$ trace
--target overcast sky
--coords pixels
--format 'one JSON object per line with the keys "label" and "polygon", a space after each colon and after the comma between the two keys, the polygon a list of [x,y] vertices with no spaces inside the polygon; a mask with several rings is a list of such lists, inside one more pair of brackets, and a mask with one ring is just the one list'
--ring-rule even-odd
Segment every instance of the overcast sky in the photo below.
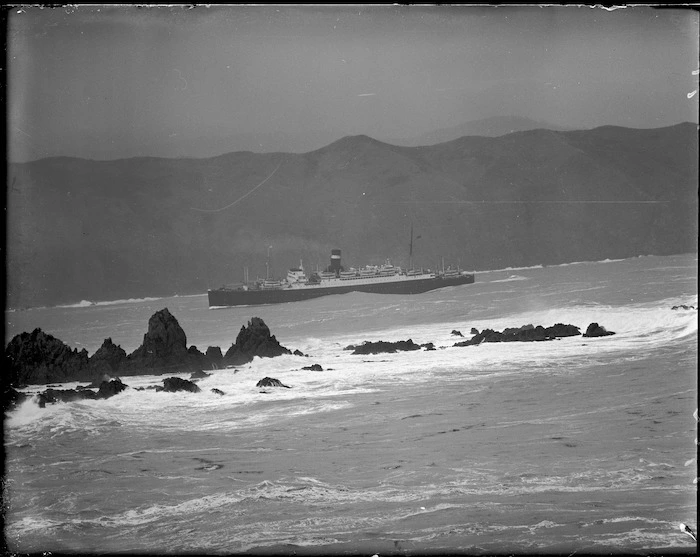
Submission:
{"label": "overcast sky", "polygon": [[318,147],[346,135],[366,134],[378,139],[409,137],[485,117],[515,115],[569,127],[586,128],[609,124],[633,127],[656,127],[697,120],[698,94],[687,98],[698,86],[698,13],[689,10],[630,7],[613,11],[587,7],[541,7],[303,6],[119,7],[106,5],[53,8],[25,7],[11,11],[8,32],[9,134],[10,160],[25,161],[55,154],[103,158],[143,155],[174,156],[200,153],[202,146],[236,136],[254,151],[259,136],[279,136],[295,142],[297,152]]}

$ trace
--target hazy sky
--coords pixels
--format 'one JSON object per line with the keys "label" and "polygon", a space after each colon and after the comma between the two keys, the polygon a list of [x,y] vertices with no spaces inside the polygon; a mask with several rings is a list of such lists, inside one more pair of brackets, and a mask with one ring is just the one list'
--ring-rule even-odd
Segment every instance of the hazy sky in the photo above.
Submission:
{"label": "hazy sky", "polygon": [[572,127],[588,128],[608,124],[636,127],[656,127],[697,120],[699,95],[687,98],[698,86],[698,13],[690,10],[631,7],[612,11],[587,7],[554,7],[290,6],[138,7],[105,5],[54,8],[22,7],[10,12],[8,33],[9,141],[11,160],[23,161],[57,154],[103,158],[142,155],[189,154],[226,138],[239,137],[255,151],[258,135],[277,136],[296,142],[296,151],[313,149],[346,135],[366,134],[376,138],[409,137],[484,117],[514,115]]}

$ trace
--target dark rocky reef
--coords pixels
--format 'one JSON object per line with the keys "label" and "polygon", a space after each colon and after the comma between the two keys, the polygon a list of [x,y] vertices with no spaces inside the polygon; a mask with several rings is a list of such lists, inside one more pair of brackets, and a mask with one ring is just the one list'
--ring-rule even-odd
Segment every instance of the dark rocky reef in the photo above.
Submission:
{"label": "dark rocky reef", "polygon": [[157,374],[190,371],[198,371],[212,366],[205,356],[193,346],[188,349],[186,334],[175,318],[170,313],[167,308],[157,312],[149,319],[147,332],[144,336],[142,345],[120,363],[118,370],[124,375],[143,374]]}
{"label": "dark rocky reef", "polygon": [[156,391],[174,392],[183,391],[197,393],[201,391],[201,390],[196,384],[191,381],[175,377],[170,377],[163,380],[163,387],[157,387]]}
{"label": "dark rocky reef", "polygon": [[323,371],[323,369],[321,365],[319,364],[313,364],[310,366],[305,366],[300,369],[304,370],[319,371]]}
{"label": "dark rocky reef", "polygon": [[111,338],[106,338],[102,345],[89,359],[91,367],[98,373],[112,373],[117,372],[127,357],[126,352],[119,346],[114,344]]}
{"label": "dark rocky reef", "polygon": [[256,356],[261,357],[274,357],[286,354],[292,354],[290,350],[280,345],[275,336],[270,335],[270,331],[268,327],[261,318],[254,317],[248,322],[248,326],[243,326],[238,335],[235,342],[229,349],[224,356],[224,363],[227,365],[240,365],[252,361]]}
{"label": "dark rocky reef", "polygon": [[[77,351],[40,329],[16,335],[5,348],[5,372],[3,376],[3,385],[16,387],[21,385],[62,383],[72,381],[88,381],[91,387],[99,387],[103,381],[111,379],[110,375],[118,374],[124,376],[193,372],[192,378],[204,377],[202,369],[216,369],[224,365],[238,365],[252,361],[255,356],[272,357],[292,353],[286,348],[281,346],[262,319],[253,317],[246,327],[242,327],[235,342],[223,357],[220,347],[208,347],[205,355],[194,346],[187,347],[186,334],[174,316],[166,308],[156,312],[149,320],[148,329],[144,336],[142,345],[129,355],[109,338],[105,339],[101,347],[89,358],[86,350]],[[305,356],[298,349],[295,354]]]}
{"label": "dark rocky reef", "polygon": [[97,392],[89,388],[84,387],[76,389],[55,389],[51,388],[47,389],[38,395],[37,400],[38,405],[43,408],[47,404],[53,404],[59,402],[69,402],[89,399],[93,400],[109,398],[125,390],[128,386],[122,383],[120,379],[116,379],[108,381],[102,381]]}
{"label": "dark rocky reef", "polygon": [[268,377],[265,377],[259,381],[256,385],[256,387],[275,387],[292,388],[283,384],[283,383],[277,379]]}
{"label": "dark rocky reef", "polygon": [[119,378],[112,380],[108,381],[104,381],[100,384],[97,395],[97,398],[105,399],[120,393],[128,387],[128,386],[121,382]]}
{"label": "dark rocky reef", "polygon": [[587,328],[583,336],[588,338],[593,337],[600,337],[613,335],[616,333],[605,329],[605,327],[601,326],[597,323],[591,323]]}
{"label": "dark rocky reef", "polygon": [[220,347],[209,346],[206,351],[205,355],[207,359],[211,364],[213,369],[217,369],[223,365],[223,355]]}
{"label": "dark rocky reef", "polygon": [[411,351],[420,350],[421,346],[413,342],[411,339],[403,341],[390,342],[386,341],[378,341],[376,342],[366,341],[360,345],[351,345],[345,348],[345,350],[353,350],[353,354],[361,354],[394,353],[400,351]]}
{"label": "dark rocky reef", "polygon": [[3,377],[3,382],[13,386],[28,384],[47,384],[71,381],[91,381],[96,377],[90,365],[87,351],[84,349],[79,352],[69,347],[61,341],[37,328],[30,333],[22,333],[14,337],[7,346],[5,350],[5,361]]}
{"label": "dark rocky reef", "polygon": [[693,305],[688,305],[682,304],[680,305],[675,305],[670,309],[674,310],[678,310],[680,309],[687,310],[696,310],[697,308]]}
{"label": "dark rocky reef", "polygon": [[558,323],[550,327],[534,326],[530,324],[517,328],[507,328],[502,332],[486,329],[481,332],[474,335],[471,339],[457,343],[453,346],[464,346],[477,345],[483,342],[523,342],[544,341],[553,340],[557,338],[580,335],[580,329],[575,326]]}
{"label": "dark rocky reef", "polygon": [[463,337],[463,334],[458,330],[452,330],[451,333],[451,335],[462,337]]}

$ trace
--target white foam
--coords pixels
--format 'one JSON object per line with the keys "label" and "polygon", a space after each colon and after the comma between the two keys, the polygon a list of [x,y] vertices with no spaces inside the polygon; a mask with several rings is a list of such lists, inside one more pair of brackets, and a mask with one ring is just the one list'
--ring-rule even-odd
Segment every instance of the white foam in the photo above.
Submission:
{"label": "white foam", "polygon": [[47,414],[46,409],[39,408],[39,406],[33,398],[30,398],[25,400],[12,411],[6,414],[6,426],[12,429],[18,428],[32,424],[42,419],[46,418]]}
{"label": "white foam", "polygon": [[519,275],[511,275],[511,276],[505,279],[501,279],[489,281],[489,282],[494,283],[500,283],[518,281],[531,280],[527,277],[526,277]]}
{"label": "white foam", "polygon": [[96,303],[88,300],[83,300],[80,302],[75,304],[59,305],[56,307],[63,308],[73,308],[88,307],[94,305],[96,305]]}

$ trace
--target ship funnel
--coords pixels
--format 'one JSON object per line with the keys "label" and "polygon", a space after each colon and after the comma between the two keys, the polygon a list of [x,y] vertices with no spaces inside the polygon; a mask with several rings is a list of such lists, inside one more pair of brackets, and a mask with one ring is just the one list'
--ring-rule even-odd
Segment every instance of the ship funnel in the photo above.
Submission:
{"label": "ship funnel", "polygon": [[341,249],[332,249],[331,254],[330,265],[329,270],[336,273],[336,276],[340,272],[341,268]]}

